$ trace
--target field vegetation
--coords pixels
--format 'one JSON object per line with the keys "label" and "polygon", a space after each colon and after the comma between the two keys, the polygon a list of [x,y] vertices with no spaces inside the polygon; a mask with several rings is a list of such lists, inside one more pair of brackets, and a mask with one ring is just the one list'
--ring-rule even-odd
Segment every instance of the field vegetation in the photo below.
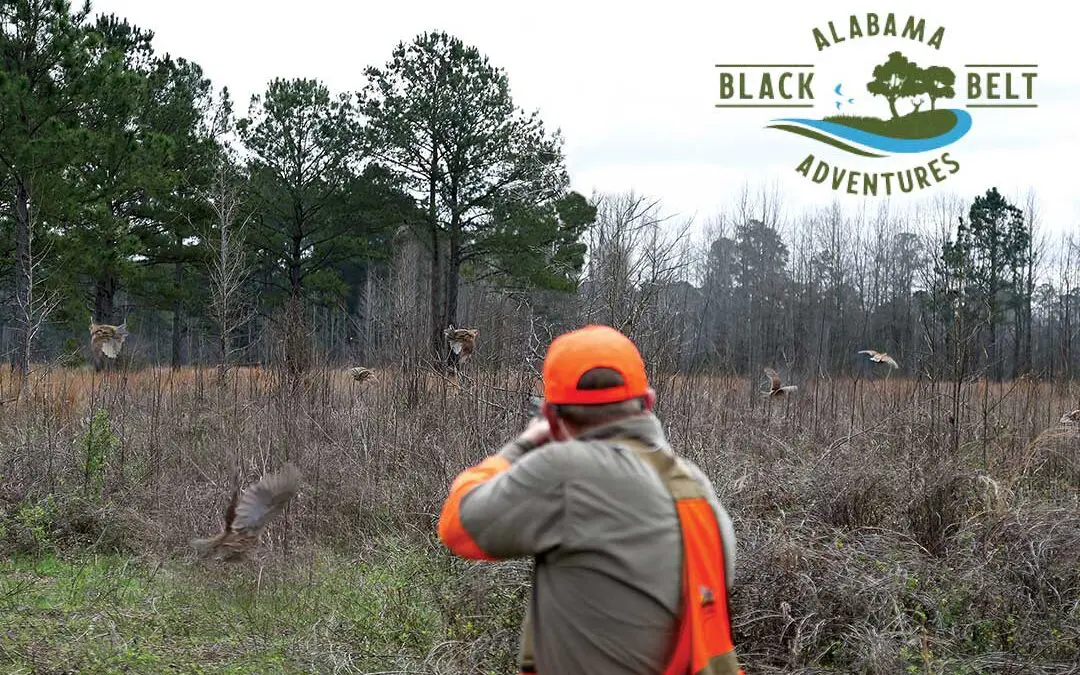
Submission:
{"label": "field vegetation", "polygon": [[[438,373],[384,371],[360,386],[341,370],[317,369],[296,384],[271,369],[237,368],[222,382],[214,369],[154,369],[96,374],[88,369],[54,369],[34,377],[30,398],[4,407],[0,423],[0,542],[4,556],[0,571],[0,666],[6,672],[324,672],[511,673],[529,566],[525,561],[496,565],[455,560],[438,547],[433,526],[449,481],[523,425],[526,400],[536,382],[525,373],[475,367],[457,384]],[[802,382],[797,396],[771,401],[757,394],[764,384],[746,378],[658,376],[661,416],[674,446],[704,467],[733,517],[738,539],[736,590],[731,598],[737,643],[754,672],[1075,673],[1080,636],[1080,492],[1074,443],[1071,458],[1031,442],[1077,400],[1077,390],[1028,380],[997,384],[974,381],[960,387],[959,417],[950,421],[952,386],[907,378],[819,379]],[[283,519],[272,526],[257,559],[248,564],[197,563],[187,541],[219,526],[236,462],[249,480],[289,459],[304,471],[304,488]],[[420,385],[411,403],[402,384],[412,376]],[[951,448],[954,427],[959,430],[960,449]]]}

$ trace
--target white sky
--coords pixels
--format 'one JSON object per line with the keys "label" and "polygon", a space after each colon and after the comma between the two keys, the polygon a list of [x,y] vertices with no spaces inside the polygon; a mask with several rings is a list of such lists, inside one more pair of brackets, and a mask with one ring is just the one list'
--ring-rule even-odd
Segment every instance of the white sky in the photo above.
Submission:
{"label": "white sky", "polygon": [[[790,0],[767,2],[664,1],[633,6],[626,2],[436,2],[361,3],[350,0],[183,0],[95,0],[93,12],[112,12],[155,32],[155,49],[198,62],[217,87],[228,86],[239,113],[246,113],[249,97],[276,76],[321,78],[333,91],[358,91],[364,84],[363,67],[385,64],[396,44],[427,30],[444,30],[475,46],[508,74],[515,102],[527,110],[538,109],[548,128],[561,128],[573,188],[581,192],[634,190],[662,199],[666,211],[703,221],[732,203],[742,185],[775,181],[783,191],[790,216],[807,206],[825,206],[836,197],[853,210],[863,199],[810,183],[793,169],[809,153],[857,169],[874,170],[890,161],[859,158],[766,126],[773,117],[831,114],[833,85],[858,63],[844,94],[866,98],[864,72],[897,47],[911,58],[948,65],[958,74],[957,104],[962,105],[961,74],[966,63],[1038,63],[1035,95],[1040,107],[1028,110],[972,110],[973,130],[948,149],[962,168],[942,185],[920,192],[917,200],[953,192],[967,201],[993,186],[1019,201],[1030,187],[1036,190],[1044,230],[1062,232],[1080,225],[1080,191],[1073,167],[1080,156],[1080,72],[1074,22],[1048,1],[967,3],[918,0],[894,5],[901,26],[910,13],[926,19],[927,37],[938,24],[946,27],[941,52],[901,38],[863,38],[816,52],[811,30],[832,21],[844,26],[850,13],[889,12],[889,2],[876,7],[857,0],[809,3]],[[815,110],[718,110],[717,63],[817,63],[813,92],[820,103]],[[898,160],[900,166],[913,166],[937,156],[933,153]]]}

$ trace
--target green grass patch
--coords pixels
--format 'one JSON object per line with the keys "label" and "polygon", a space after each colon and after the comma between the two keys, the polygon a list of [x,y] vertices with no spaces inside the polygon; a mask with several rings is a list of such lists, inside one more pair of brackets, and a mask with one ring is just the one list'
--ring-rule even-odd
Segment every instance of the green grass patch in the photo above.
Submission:
{"label": "green grass patch", "polygon": [[293,563],[268,562],[260,577],[258,566],[195,566],[183,562],[145,563],[117,555],[62,559],[49,555],[0,561],[0,671],[5,673],[114,672],[149,673],[384,672],[424,672],[423,659],[447,632],[438,606],[426,589],[442,587],[450,567],[418,546],[393,541],[362,561],[349,560],[326,552],[299,555]]}
{"label": "green grass patch", "polygon": [[934,110],[915,113],[892,119],[881,119],[873,117],[848,116],[842,115],[825,117],[824,121],[836,123],[870,133],[890,138],[903,139],[924,139],[937,137],[950,131],[957,123],[957,117],[949,110]]}

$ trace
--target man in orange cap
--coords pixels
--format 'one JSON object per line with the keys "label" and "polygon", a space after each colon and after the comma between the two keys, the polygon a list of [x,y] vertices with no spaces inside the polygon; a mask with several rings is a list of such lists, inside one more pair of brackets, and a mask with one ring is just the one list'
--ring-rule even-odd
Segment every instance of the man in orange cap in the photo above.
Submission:
{"label": "man in orange cap", "polygon": [[547,675],[734,675],[741,672],[732,642],[727,597],[734,576],[735,540],[731,523],[705,475],[691,462],[674,454],[653,412],[656,394],[649,386],[642,357],[629,338],[609,326],[589,326],[557,337],[549,347],[543,366],[544,398],[540,413],[519,436],[454,480],[437,525],[441,541],[457,556],[488,561],[534,556],[533,593],[522,630],[520,672]]}

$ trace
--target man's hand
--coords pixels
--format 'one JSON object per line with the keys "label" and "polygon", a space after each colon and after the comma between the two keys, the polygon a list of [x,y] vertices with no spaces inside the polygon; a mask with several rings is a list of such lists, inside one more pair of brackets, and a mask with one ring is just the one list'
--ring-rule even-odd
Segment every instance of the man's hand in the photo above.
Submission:
{"label": "man's hand", "polygon": [[546,444],[552,440],[551,430],[547,420],[542,417],[534,417],[529,422],[525,429],[519,436],[517,440],[531,449]]}

